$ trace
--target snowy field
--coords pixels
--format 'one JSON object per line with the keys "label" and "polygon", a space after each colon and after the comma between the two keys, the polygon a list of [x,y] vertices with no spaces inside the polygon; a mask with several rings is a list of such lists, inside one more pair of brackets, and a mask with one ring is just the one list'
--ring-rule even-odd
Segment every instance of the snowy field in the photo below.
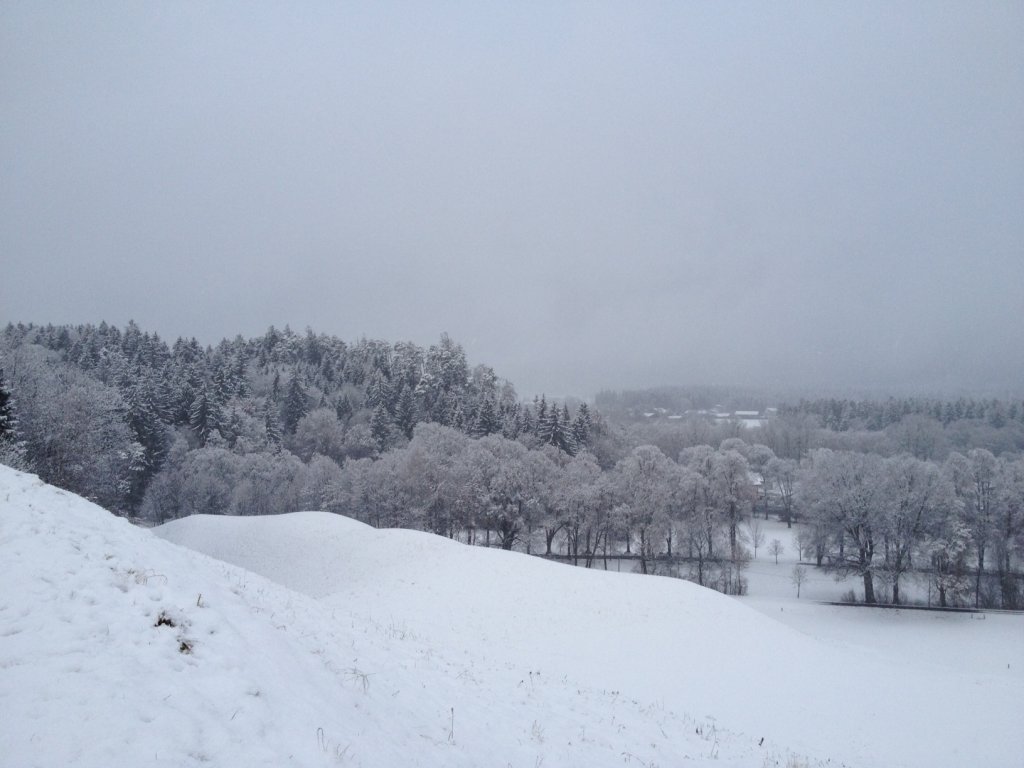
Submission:
{"label": "snowy field", "polygon": [[[505,552],[470,548],[416,531],[378,531],[341,517],[314,512],[264,518],[196,517],[143,531],[35,478],[0,468],[0,766],[321,766],[1002,766],[1020,765],[1024,742],[1020,721],[1024,687],[1024,617],[840,608],[812,604],[813,590],[797,601],[787,577],[792,566],[759,551],[748,598],[732,599],[679,580],[590,571]],[[775,570],[785,574],[784,586],[771,587]]]}

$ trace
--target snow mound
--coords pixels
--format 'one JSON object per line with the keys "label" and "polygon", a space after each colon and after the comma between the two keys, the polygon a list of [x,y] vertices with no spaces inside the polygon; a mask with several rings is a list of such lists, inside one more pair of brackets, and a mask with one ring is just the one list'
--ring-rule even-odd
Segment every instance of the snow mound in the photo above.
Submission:
{"label": "snow mound", "polygon": [[[958,668],[956,660],[922,655],[910,664],[861,645],[821,639],[790,628],[739,601],[680,580],[569,567],[514,553],[462,545],[440,537],[411,530],[378,530],[340,516],[309,512],[263,518],[191,517],[161,526],[157,535],[231,562],[347,612],[361,624],[383,626],[496,669],[506,665],[605,691],[611,691],[741,733],[751,740],[784,745],[806,756],[807,764],[830,760],[832,765],[955,766],[976,762],[993,765],[1011,764],[1024,746],[1015,718],[1024,686],[1018,669],[983,674]],[[828,608],[819,621],[841,624],[856,619]],[[1020,658],[1020,634],[998,636],[1014,638],[1017,648],[996,647],[1008,660]],[[954,628],[937,622],[921,631],[940,635]],[[765,752],[766,766],[776,758]]]}
{"label": "snow mound", "polygon": [[[409,766],[686,764],[728,766],[785,764],[789,751],[725,731],[707,719],[672,713],[663,703],[630,699],[626,694],[557,678],[539,667],[489,662],[472,638],[456,647],[439,646],[405,628],[396,603],[394,621],[384,625],[338,603],[317,600],[245,570],[161,540],[82,499],[0,465],[0,766],[27,766]],[[338,533],[359,529],[352,522],[312,515],[296,517],[296,524],[332,525]],[[256,560],[260,543],[258,537],[247,541]],[[292,571],[314,565],[299,558]]]}
{"label": "snow mound", "polygon": [[312,512],[265,518],[191,517],[152,531],[138,529],[79,498],[0,465],[0,766],[226,765],[263,766],[636,766],[1012,765],[1024,746],[1017,724],[1022,690],[1020,674],[959,674],[950,666],[892,664],[856,647],[799,633],[731,599],[681,581],[574,569],[517,554],[473,548],[415,531],[378,531],[341,517]]}

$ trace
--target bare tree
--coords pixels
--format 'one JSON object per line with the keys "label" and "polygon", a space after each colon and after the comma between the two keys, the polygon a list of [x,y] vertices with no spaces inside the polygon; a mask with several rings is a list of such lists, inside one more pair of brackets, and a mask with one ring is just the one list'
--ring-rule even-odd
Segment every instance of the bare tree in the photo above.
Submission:
{"label": "bare tree", "polygon": [[776,564],[778,564],[778,558],[785,550],[784,546],[779,539],[772,539],[768,547],[769,553],[775,557]]}
{"label": "bare tree", "polygon": [[761,522],[753,517],[747,526],[746,537],[749,541],[753,549],[753,556],[755,560],[757,556],[757,551],[759,547],[763,546],[766,540],[766,535],[762,528]]}
{"label": "bare tree", "polygon": [[792,570],[791,575],[791,583],[796,586],[798,600],[800,597],[801,585],[806,582],[808,572],[806,568],[800,565],[795,565]]}

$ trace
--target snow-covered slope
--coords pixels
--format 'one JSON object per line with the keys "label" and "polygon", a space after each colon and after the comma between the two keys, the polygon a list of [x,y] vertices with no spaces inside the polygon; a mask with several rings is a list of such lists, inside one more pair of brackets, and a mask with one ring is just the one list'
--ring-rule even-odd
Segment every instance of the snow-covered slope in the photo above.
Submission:
{"label": "snow-covered slope", "polygon": [[0,766],[356,765],[377,766],[825,765],[1013,765],[1024,747],[1017,725],[1022,688],[1018,672],[964,675],[934,659],[899,668],[856,647],[815,640],[733,601],[680,581],[590,572],[508,553],[472,549],[414,531],[377,531],[340,517],[311,513],[268,518],[192,518],[160,528],[156,533],[222,559],[218,561],[163,540],[34,478],[0,466]]}
{"label": "snow-covered slope", "polygon": [[[784,625],[735,600],[684,581],[572,568],[513,553],[468,547],[418,531],[374,529],[348,519],[316,512],[264,518],[193,517],[167,524],[157,534],[250,569],[356,616],[356,621],[414,634],[434,646],[462,652],[493,668],[504,664],[541,673],[542,679],[564,679],[662,707],[819,758],[864,765],[957,766],[967,763],[1012,765],[1024,746],[1018,723],[1024,683],[1020,668],[1024,643],[1023,617],[999,617],[1015,622],[1020,634],[999,633],[991,644],[982,621],[975,622],[975,653],[1006,659],[981,671],[973,664],[964,672],[957,659],[872,652],[870,647],[817,638]],[[850,614],[825,609],[822,622],[850,621]],[[942,634],[954,628],[937,622],[930,632]],[[957,630],[971,619],[961,616]]]}
{"label": "snow-covered slope", "polygon": [[[326,603],[279,585],[253,573],[168,543],[70,494],[42,484],[35,478],[0,466],[0,766],[334,766],[591,766],[633,764],[747,765],[786,764],[786,748],[723,732],[712,722],[670,711],[662,702],[634,700],[622,693],[558,678],[539,667],[489,660],[478,637],[454,645],[437,644],[408,630],[401,603],[373,606],[377,619],[367,618],[369,596]],[[335,517],[299,515],[293,522],[309,536],[334,522],[339,533],[358,526]],[[306,559],[300,545],[291,558],[292,570],[327,573],[329,566]],[[247,544],[254,559],[273,542],[250,539]]]}

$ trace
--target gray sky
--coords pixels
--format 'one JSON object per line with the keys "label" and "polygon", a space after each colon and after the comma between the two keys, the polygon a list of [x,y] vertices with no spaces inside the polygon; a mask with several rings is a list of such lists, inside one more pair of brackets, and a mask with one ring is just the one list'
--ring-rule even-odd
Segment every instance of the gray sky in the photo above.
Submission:
{"label": "gray sky", "polygon": [[523,393],[592,395],[598,389],[680,383],[1020,388],[1024,375],[1024,3],[419,3],[46,3],[5,1],[0,7],[0,321],[124,323],[130,318],[164,336],[194,335],[204,342],[290,324],[353,339],[365,336],[430,344],[445,330]]}

